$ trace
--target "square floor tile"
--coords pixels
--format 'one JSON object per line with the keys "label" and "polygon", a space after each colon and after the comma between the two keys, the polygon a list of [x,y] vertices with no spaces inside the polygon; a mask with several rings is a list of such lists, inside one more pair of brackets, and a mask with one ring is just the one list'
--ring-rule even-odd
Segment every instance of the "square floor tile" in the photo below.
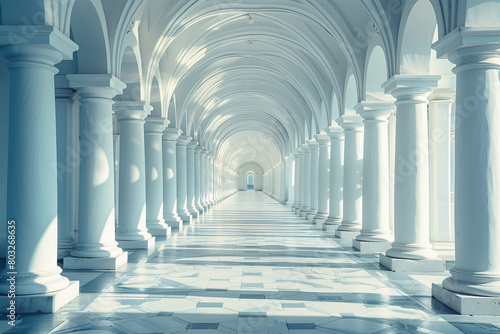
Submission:
{"label": "square floor tile", "polygon": [[240,294],[240,299],[266,299],[265,295],[263,294]]}
{"label": "square floor tile", "polygon": [[287,326],[289,330],[316,330],[316,325],[313,323],[287,323]]}
{"label": "square floor tile", "polygon": [[218,329],[219,323],[190,323],[186,328],[187,330],[192,329]]}
{"label": "square floor tile", "polygon": [[223,307],[223,303],[213,302],[199,302],[197,305],[197,307],[212,307],[219,308]]}
{"label": "square floor tile", "polygon": [[241,288],[264,288],[263,283],[242,283],[241,286]]}
{"label": "square floor tile", "polygon": [[306,308],[305,304],[303,303],[282,303],[282,307],[285,308]]}

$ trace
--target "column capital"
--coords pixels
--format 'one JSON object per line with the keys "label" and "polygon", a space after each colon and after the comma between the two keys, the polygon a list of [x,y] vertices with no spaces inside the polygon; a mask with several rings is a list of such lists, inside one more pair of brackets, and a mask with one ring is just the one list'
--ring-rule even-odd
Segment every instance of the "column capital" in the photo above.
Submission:
{"label": "column capital", "polygon": [[177,141],[177,145],[180,146],[186,146],[192,141],[192,137],[186,135],[182,135],[178,137]]}
{"label": "column capital", "polygon": [[453,88],[434,88],[428,97],[429,103],[447,103],[449,104],[453,103],[456,95],[456,90]]}
{"label": "column capital", "polygon": [[342,115],[336,120],[339,125],[343,128],[345,132],[353,131],[354,132],[363,132],[363,128],[362,117],[358,115]]}
{"label": "column capital", "polygon": [[187,148],[187,149],[191,150],[195,150],[198,146],[198,142],[197,142],[193,140],[192,141],[188,143]]}
{"label": "column capital", "polygon": [[303,143],[305,144],[302,144],[302,150],[304,154],[310,152],[310,148],[308,144],[307,143]]}
{"label": "column capital", "polygon": [[447,55],[451,62],[457,64],[461,64],[460,57],[465,54],[459,55],[459,50],[464,48],[473,47],[481,47],[483,48],[476,51],[490,52],[491,49],[500,49],[500,30],[496,27],[487,28],[483,27],[458,27],[435,42],[432,47],[436,52],[438,58],[445,58]]}
{"label": "column capital", "polygon": [[313,139],[311,139],[307,141],[306,142],[310,149],[313,150],[318,150],[319,148],[319,144],[314,138],[313,136]]}
{"label": "column capital", "polygon": [[82,98],[91,97],[95,97],[111,99],[117,95],[122,93],[126,86],[127,85],[111,74],[68,74],[66,76],[69,81],[70,87],[74,88]]}
{"label": "column capital", "polygon": [[395,105],[393,101],[381,101],[363,101],[357,104],[354,108],[357,112],[364,120],[364,122],[369,121],[388,122],[388,118],[392,112],[395,109]]}
{"label": "column capital", "polygon": [[143,101],[118,101],[113,104],[113,109],[119,121],[125,121],[123,120],[132,121],[143,121],[151,113],[152,107],[148,104]]}
{"label": "column capital", "polygon": [[168,128],[167,126],[163,132],[163,140],[166,141],[172,141],[176,142],[180,135],[183,133],[182,130],[175,128]]}
{"label": "column capital", "polygon": [[316,142],[320,145],[322,146],[327,145],[330,143],[330,137],[328,135],[324,134],[317,134],[315,137]]}
{"label": "column capital", "polygon": [[145,120],[145,124],[144,127],[145,133],[153,133],[162,134],[166,127],[170,122],[166,119],[162,117],[154,116],[149,115]]}
{"label": "column capital", "polygon": [[43,50],[54,52],[55,50],[59,54],[54,54],[56,58],[52,59],[53,65],[60,62],[62,59],[69,60],[73,59],[73,53],[79,49],[78,45],[56,28],[52,26],[38,26],[22,25],[20,26],[0,25],[0,47],[7,58],[15,54],[38,54],[39,58],[43,58]]}
{"label": "column capital", "polygon": [[344,133],[342,127],[341,127],[337,125],[333,125],[335,126],[330,126],[327,130],[327,134],[332,140],[335,139],[343,139],[344,137]]}
{"label": "column capital", "polygon": [[386,81],[382,86],[386,94],[390,94],[398,100],[396,103],[397,104],[402,100],[414,100],[416,97],[428,94],[433,88],[438,86],[438,82],[442,76],[438,75],[406,75],[396,74]]}
{"label": "column capital", "polygon": [[201,154],[201,155],[206,157],[207,153],[208,153],[207,149],[203,148],[202,149],[202,150],[200,154]]}
{"label": "column capital", "polygon": [[75,100],[75,91],[69,86],[69,82],[67,79],[65,74],[58,74],[54,76],[55,90],[55,95],[56,99],[62,99]]}
{"label": "column capital", "polygon": [[198,145],[195,149],[195,154],[201,155],[202,153],[203,155],[203,150],[204,150],[203,146]]}
{"label": "column capital", "polygon": [[304,153],[301,147],[297,148],[294,154],[295,156],[300,157],[304,155]]}

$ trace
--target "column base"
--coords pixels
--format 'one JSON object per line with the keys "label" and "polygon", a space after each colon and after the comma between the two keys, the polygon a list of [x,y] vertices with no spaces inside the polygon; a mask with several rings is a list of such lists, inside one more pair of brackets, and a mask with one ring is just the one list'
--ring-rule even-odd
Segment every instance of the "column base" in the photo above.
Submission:
{"label": "column base", "polygon": [[204,213],[205,209],[202,204],[197,204],[196,208],[198,211],[200,216],[201,215]]}
{"label": "column base", "polygon": [[[70,281],[69,286],[61,290],[51,293],[31,295],[16,295],[15,299],[12,299],[5,295],[0,296],[0,303],[1,313],[5,313],[9,312],[8,308],[10,305],[11,300],[15,300],[15,312],[16,316],[21,314],[34,313],[53,313],[60,309],[67,304],[79,296],[79,281]],[[12,319],[8,318],[9,322]]]}
{"label": "column base", "polygon": [[358,234],[359,236],[359,231],[341,231],[337,229],[335,233],[336,237],[343,239],[355,239]]}
{"label": "column base", "polygon": [[76,243],[72,240],[58,240],[58,244],[57,257],[58,260],[62,259],[67,256],[69,256],[70,252],[75,248]]}
{"label": "column base", "polygon": [[182,220],[183,224],[183,226],[191,225],[193,221],[193,217],[190,215],[188,216],[180,216]]}
{"label": "column base", "polygon": [[300,213],[300,217],[304,218],[305,219],[307,214],[309,213],[310,209],[310,207],[309,206],[305,206],[301,208]]}
{"label": "column base", "polygon": [[57,259],[60,260],[65,258],[66,257],[70,256],[71,250],[73,249],[58,249],[57,254]]}
{"label": "column base", "polygon": [[361,251],[359,252],[374,253],[380,252],[381,254],[391,247],[391,242],[375,242],[361,241],[354,239],[352,244],[355,249]]}
{"label": "column base", "polygon": [[148,232],[154,237],[164,237],[168,239],[171,238],[171,228],[172,227],[168,226],[165,228],[156,228],[148,227]]}
{"label": "column base", "polygon": [[435,241],[437,242],[432,242],[433,248],[433,249],[439,256],[440,257],[448,261],[455,261],[455,243],[453,242],[443,242]]}
{"label": "column base", "polygon": [[117,240],[118,242],[119,247],[123,249],[133,250],[137,250],[150,249],[155,247],[155,239],[156,238],[152,237],[146,240]]}
{"label": "column base", "polygon": [[310,210],[306,215],[306,219],[309,221],[314,222],[314,218],[315,218],[317,214],[317,210]]}
{"label": "column base", "polygon": [[116,257],[92,258],[88,258],[68,257],[64,258],[63,263],[63,269],[84,270],[115,270],[124,265],[128,262],[128,252],[124,252]]}
{"label": "column base", "polygon": [[379,263],[386,268],[395,272],[444,272],[446,268],[446,263],[443,259],[439,258],[435,258],[416,260],[395,258],[389,257],[384,254],[379,254]]}
{"label": "column base", "polygon": [[294,211],[295,215],[300,216],[301,208],[302,207],[297,207]]}
{"label": "column base", "polygon": [[326,222],[327,218],[327,216],[321,214],[317,214],[314,219],[313,221],[315,225],[316,225],[323,230],[324,230],[324,223]]}
{"label": "column base", "polygon": [[462,294],[457,293],[444,289],[442,285],[432,283],[432,296],[445,305],[462,315],[481,315],[496,316],[500,315],[500,297],[485,297]]}
{"label": "column base", "polygon": [[193,218],[197,218],[199,217],[199,213],[197,209],[195,208],[190,208],[189,212],[190,214]]}
{"label": "column base", "polygon": [[339,225],[337,225],[325,224],[327,223],[323,224],[323,230],[327,236],[336,237],[336,232]]}

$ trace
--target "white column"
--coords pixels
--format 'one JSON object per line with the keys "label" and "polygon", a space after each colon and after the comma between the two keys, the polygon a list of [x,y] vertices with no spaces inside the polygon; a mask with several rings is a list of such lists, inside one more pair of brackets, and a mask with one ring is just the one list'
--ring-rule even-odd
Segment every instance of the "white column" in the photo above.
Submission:
{"label": "white column", "polygon": [[74,232],[77,219],[78,209],[78,173],[79,155],[77,151],[78,141],[78,114],[75,109],[75,93],[69,86],[65,76],[57,75],[56,80],[55,98],[56,106],[57,160],[58,200],[57,206],[58,210],[58,259],[62,259],[67,256],[74,247],[75,243],[75,237]]}
{"label": "white column", "polygon": [[[438,54],[447,54],[449,59],[457,65],[454,70],[456,77],[456,117],[455,140],[456,177],[455,186],[455,255],[455,266],[450,270],[451,276],[443,281],[444,291],[433,285],[433,295],[448,305],[464,314],[500,314],[500,196],[500,142],[497,137],[500,132],[499,112],[500,108],[500,42],[497,31],[493,34],[490,30],[482,31],[478,28],[472,31],[457,29],[437,42],[435,46]],[[466,295],[493,297],[479,299]]]}
{"label": "white column", "polygon": [[390,92],[397,99],[396,103],[397,111],[395,185],[395,241],[385,255],[381,255],[380,263],[394,271],[404,271],[408,270],[419,271],[444,271],[445,264],[442,259],[438,259],[429,241],[429,175],[428,152],[427,102],[427,96],[432,87],[436,86],[440,76],[415,76],[395,75],[384,84],[386,93]]}
{"label": "white column", "polygon": [[338,121],[339,125],[344,129],[345,143],[344,157],[343,200],[343,219],[336,232],[336,236],[344,239],[351,239],[355,238],[361,229],[362,219],[362,185],[363,163],[363,125],[361,116],[357,115],[342,115]]}
{"label": "white column", "polygon": [[200,159],[200,163],[201,171],[200,169],[201,181],[201,204],[203,208],[204,212],[206,212],[209,208],[207,201],[207,190],[208,192],[207,183],[207,152],[204,148],[201,152]]}
{"label": "white column", "polygon": [[202,204],[203,198],[203,192],[202,190],[203,186],[203,182],[202,159],[202,155],[203,147],[197,146],[195,149],[195,204],[196,208],[200,215],[203,214],[204,209]]}
{"label": "white column", "polygon": [[187,146],[190,141],[191,143],[192,137],[183,135],[178,138],[177,143],[176,159],[177,169],[177,212],[180,217],[184,223],[190,225],[192,222],[192,217],[188,209],[187,202],[187,179],[188,175],[187,170]]}
{"label": "white column", "polygon": [[296,192],[297,204],[295,208],[295,215],[300,216],[300,213],[302,209],[304,201],[303,181],[304,181],[303,175],[303,171],[304,165],[303,166],[304,156],[304,152],[300,146],[296,151],[297,157],[297,169],[296,182],[297,180],[296,188]]}
{"label": "white column", "polygon": [[315,135],[315,139],[319,145],[318,170],[318,211],[314,219],[314,223],[319,227],[323,228],[323,223],[327,220],[329,212],[328,202],[329,200],[329,185],[330,177],[329,173],[330,169],[330,137],[326,135],[322,134]]}
{"label": "white column", "polygon": [[67,76],[71,87],[76,88],[80,98],[80,155],[78,242],[70,257],[64,259],[64,267],[70,269],[114,269],[126,263],[127,255],[117,245],[115,237],[114,181],[112,115],[113,97],[122,92],[126,85],[112,75],[102,74],[73,74]]}
{"label": "white column", "polygon": [[290,209],[294,209],[293,207],[295,204],[295,186],[294,165],[296,161],[295,155],[290,154],[286,159],[287,163],[286,164],[286,180],[285,191],[287,195],[287,200],[286,204],[292,208]]}
{"label": "white column", "polygon": [[210,154],[210,155],[207,156],[208,176],[208,202],[211,208],[215,205],[214,196],[214,156]]}
{"label": "white column", "polygon": [[430,239],[433,245],[433,249],[443,256],[453,257],[454,251],[454,223],[451,217],[451,189],[450,185],[451,179],[450,175],[451,159],[451,110],[456,90],[452,89],[435,88],[429,96],[429,159],[430,171],[429,175],[430,183]]}
{"label": "white column", "polygon": [[163,133],[163,182],[164,180],[163,189],[163,203],[164,207],[163,210],[165,222],[172,227],[182,231],[183,227],[183,222],[177,212],[177,144],[177,140],[183,131],[175,128],[166,128]]}
{"label": "white column", "polygon": [[164,184],[163,175],[163,151],[162,136],[166,126],[170,123],[163,117],[147,116],[144,127],[145,131],[146,183],[146,225],[148,232],[154,236],[169,237],[171,234],[171,229],[165,221],[164,216],[164,197],[163,188]]}
{"label": "white column", "polygon": [[334,233],[342,221],[343,213],[343,182],[344,150],[344,133],[342,128],[338,126],[332,126],[328,128],[328,135],[330,138],[330,157],[329,200],[329,215],[323,226],[323,230],[328,233]]}
{"label": "white column", "polygon": [[119,243],[119,246],[126,249],[146,249],[154,247],[155,240],[148,231],[146,227],[146,180],[145,157],[144,128],[144,121],[151,110],[151,106],[141,101],[121,101],[115,103],[113,107],[118,119],[120,131],[120,147],[119,204],[119,220],[118,227],[116,231],[116,239]]}
{"label": "white column", "polygon": [[389,189],[390,185],[389,166],[389,147],[388,118],[394,108],[394,103],[391,101],[363,101],[355,107],[359,115],[363,117],[364,128],[363,181],[362,195],[363,199],[362,208],[362,228],[359,234],[353,242],[353,247],[361,251],[374,252],[383,252],[390,248],[390,244],[393,240],[389,224],[389,214],[390,206]]}
{"label": "white column", "polygon": [[395,158],[396,136],[396,110],[394,110],[389,117],[389,160],[390,168],[389,166],[390,174],[390,187],[389,191],[390,205],[389,221],[390,229],[394,235],[394,199],[395,177]]}
{"label": "white column", "polygon": [[195,198],[195,184],[196,180],[195,165],[195,149],[198,145],[198,143],[192,140],[187,146],[187,203],[187,207],[189,212],[193,218],[198,218],[198,211],[196,207]]}
{"label": "white column", "polygon": [[294,168],[293,172],[294,186],[294,203],[291,210],[293,212],[295,212],[295,210],[299,209],[300,201],[300,153],[301,149],[300,148],[295,151],[294,156]]}
{"label": "white column", "polygon": [[311,172],[311,151],[308,144],[303,144],[302,149],[304,153],[303,164],[303,169],[301,174],[302,176],[303,201],[303,205],[300,212],[301,217],[305,218],[310,209],[311,197],[311,176],[310,178]]}
{"label": "white column", "polygon": [[306,216],[306,219],[313,222],[316,215],[318,211],[318,178],[319,172],[318,168],[319,162],[319,143],[314,139],[310,139],[312,140],[307,141],[311,151],[311,159],[310,178],[309,176],[310,184],[310,209]]}
{"label": "white column", "polygon": [[[8,61],[7,66],[10,72],[9,134],[7,197],[7,218],[7,230],[5,267],[0,276],[0,305],[5,312],[13,299],[7,298],[10,288],[9,276],[15,276],[15,309],[16,313],[37,312],[38,305],[31,305],[29,300],[25,305],[19,296],[30,295],[41,295],[61,290],[68,291],[69,283],[68,279],[60,275],[61,271],[57,264],[57,249],[58,199],[56,122],[54,76],[58,72],[54,65],[62,60],[63,54],[68,60],[77,46],[59,32],[34,26],[36,40],[47,40],[49,44],[29,44],[6,46],[0,45],[0,51]],[[8,31],[11,26],[0,26],[0,41],[7,41],[9,36],[15,36],[17,30]],[[75,288],[63,305],[78,296],[78,282]],[[60,44],[53,45],[55,37]],[[53,312],[57,309],[51,308],[48,312]],[[28,39],[25,43],[33,43]]]}
{"label": "white column", "polygon": [[114,176],[114,195],[115,217],[115,230],[118,226],[118,219],[119,203],[118,199],[119,191],[119,159],[120,137],[119,132],[118,121],[116,116],[113,112],[112,118],[113,128],[113,154]]}

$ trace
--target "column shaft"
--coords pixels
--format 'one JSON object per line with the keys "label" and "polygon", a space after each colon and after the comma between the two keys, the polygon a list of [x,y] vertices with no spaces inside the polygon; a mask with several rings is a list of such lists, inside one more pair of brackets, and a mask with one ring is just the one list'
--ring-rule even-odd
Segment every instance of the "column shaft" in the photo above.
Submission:
{"label": "column shaft", "polygon": [[60,80],[56,80],[57,84],[62,81],[65,83],[57,86],[68,86],[65,88],[60,88],[56,89],[56,110],[57,154],[58,194],[58,259],[62,259],[67,256],[74,247],[75,243],[74,233],[78,212],[78,172],[79,156],[77,152],[78,138],[78,115],[75,109],[74,98],[74,91],[69,87],[65,76],[58,76]]}
{"label": "column shaft", "polygon": [[154,247],[154,240],[148,231],[146,225],[146,179],[145,156],[144,129],[144,119],[151,112],[151,107],[143,102],[127,101],[116,102],[113,107],[118,118],[120,135],[120,144],[119,207],[119,218],[118,227],[116,231],[116,237],[121,247],[132,249],[146,249],[150,247]]}
{"label": "column shaft", "polygon": [[427,96],[432,87],[436,85],[439,76],[407,76],[399,75],[393,77],[383,85],[387,92],[391,92],[396,99],[397,115],[396,122],[396,164],[395,169],[396,173],[395,180],[395,241],[386,253],[387,257],[415,260],[436,258],[436,253],[432,250],[429,240],[429,182],[427,112]]}
{"label": "column shaft", "polygon": [[310,184],[310,209],[306,216],[307,220],[313,221],[318,211],[318,178],[319,172],[318,168],[319,162],[319,143],[314,139],[312,139],[307,142],[310,148],[311,152],[311,157],[310,178],[309,176]]}
{"label": "column shaft", "polygon": [[310,209],[311,197],[311,176],[310,178],[311,170],[311,151],[308,145],[304,144],[302,148],[304,152],[303,164],[302,177],[303,201],[303,205],[300,212],[301,217],[305,218]]}
{"label": "column shaft", "polygon": [[[373,101],[365,101],[357,105],[356,109],[363,118],[364,127],[363,182],[363,207],[362,215],[363,219],[360,234],[356,238],[357,241],[387,243],[393,240],[389,226],[389,212],[390,206],[389,189],[390,185],[389,172],[389,146],[388,119],[394,107],[393,102]],[[382,250],[387,250],[388,244],[383,246]],[[360,243],[354,246],[359,249]]]}
{"label": "column shaft", "polygon": [[62,54],[49,45],[17,45],[0,47],[0,50],[9,61],[7,66],[10,72],[9,131],[7,198],[7,217],[6,268],[1,274],[0,293],[7,296],[10,286],[9,277],[15,274],[15,295],[43,294],[67,288],[69,283],[68,279],[60,275],[61,270],[57,265],[58,195],[57,152],[54,77],[58,70],[53,66],[62,60]]}
{"label": "column shaft", "polygon": [[338,228],[336,234],[337,236],[351,239],[355,237],[361,228],[362,212],[362,185],[363,163],[363,129],[362,118],[358,115],[345,115],[340,118],[339,123],[344,130],[345,137],[344,164],[345,162],[343,185],[343,219],[341,224]]}
{"label": "column shaft", "polygon": [[187,202],[187,147],[188,143],[193,139],[188,136],[180,136],[177,142],[177,149],[176,153],[177,157],[176,161],[177,167],[177,212],[183,222],[190,225],[192,221],[192,217],[188,209]]}
{"label": "column shaft", "polygon": [[455,93],[454,89],[438,89],[433,90],[429,97],[429,156],[430,172],[429,176],[430,182],[430,237],[434,250],[442,252],[443,255],[454,251],[454,223],[451,218],[451,169],[451,108],[454,101],[454,97]]}
{"label": "column shaft", "polygon": [[183,222],[178,215],[177,210],[177,158],[176,149],[177,140],[182,132],[175,128],[166,128],[163,133],[163,182],[164,180],[163,189],[163,210],[164,214],[163,217],[169,226],[182,230],[183,226]]}
{"label": "column shaft", "polygon": [[342,222],[343,212],[343,182],[344,150],[344,136],[343,129],[338,126],[331,126],[328,130],[328,134],[330,138],[330,166],[329,207],[329,214],[323,229],[327,232],[334,232]]}
{"label": "column shaft", "polygon": [[[116,246],[115,234],[114,182],[112,116],[113,97],[122,91],[125,86],[122,82],[110,75],[73,74],[67,76],[71,86],[75,88],[80,96],[80,148],[79,213],[78,242],[75,249],[71,252],[71,257],[86,258],[117,258],[124,252]],[[79,260],[66,258],[64,265],[77,264]],[[99,263],[92,262],[86,269],[101,267]]]}
{"label": "column shaft", "polygon": [[145,126],[145,156],[146,160],[145,164],[146,168],[146,225],[148,232],[155,236],[169,237],[170,233],[170,227],[165,223],[164,214],[164,198],[163,187],[164,183],[163,176],[163,158],[162,137],[164,129],[169,122],[161,117],[147,116]]}
{"label": "column shaft", "polygon": [[320,134],[315,137],[319,145],[318,170],[318,211],[314,219],[314,223],[318,226],[322,228],[323,227],[323,223],[327,220],[329,207],[328,206],[329,197],[330,165],[329,167],[330,159],[330,138],[326,135]]}

